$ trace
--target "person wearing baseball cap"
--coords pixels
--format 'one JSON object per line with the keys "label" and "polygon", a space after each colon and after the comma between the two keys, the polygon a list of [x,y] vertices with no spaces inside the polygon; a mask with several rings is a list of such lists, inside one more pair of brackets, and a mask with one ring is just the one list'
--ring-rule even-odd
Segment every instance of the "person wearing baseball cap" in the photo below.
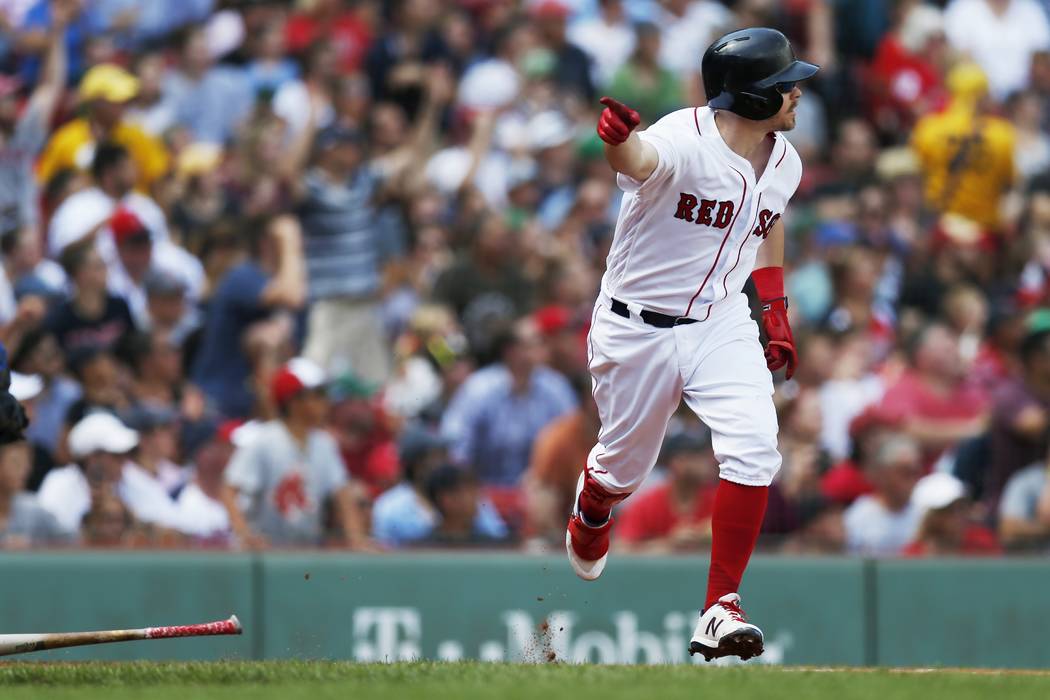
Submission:
{"label": "person wearing baseball cap", "polygon": [[270,379],[270,393],[279,417],[257,427],[250,442],[235,451],[226,469],[223,496],[234,535],[244,547],[259,548],[272,544],[282,546],[317,546],[327,542],[330,533],[325,532],[325,509],[330,503],[337,525],[336,542],[353,547],[366,546],[366,523],[358,503],[359,487],[350,481],[335,440],[324,428],[328,418],[329,402],[326,394],[327,378],[320,366],[304,358],[293,358],[279,368]]}
{"label": "person wearing baseball cap", "polygon": [[1002,550],[994,535],[989,529],[970,520],[970,508],[973,502],[969,499],[965,484],[950,473],[934,472],[920,479],[916,484],[911,497],[911,503],[921,517],[918,535],[901,553],[905,556],[911,557],[960,555],[967,556],[989,556],[1001,554]]}
{"label": "person wearing baseball cap", "polygon": [[[39,217],[38,205],[39,199],[33,169],[37,154],[43,146],[50,122],[64,90],[67,78],[67,48],[63,38],[70,17],[60,9],[51,9],[52,22],[42,74],[23,106],[26,85],[16,75],[0,75],[0,163],[5,164],[0,170],[0,232],[17,234],[20,230],[37,225]],[[51,3],[57,8],[63,3]]]}
{"label": "person wearing baseball cap", "polygon": [[89,414],[77,422],[69,432],[67,440],[69,452],[73,460],[73,464],[51,470],[44,479],[38,492],[39,503],[56,518],[63,529],[71,533],[77,533],[85,515],[91,510],[94,494],[103,491],[115,490],[121,481],[126,455],[138,445],[139,434],[128,427],[110,412],[101,411]]}
{"label": "person wearing baseball cap", "polygon": [[85,111],[84,115],[68,122],[55,132],[40,157],[37,173],[39,181],[46,182],[58,172],[65,169],[86,170],[91,162],[96,144],[102,141],[111,141],[126,147],[134,160],[138,174],[138,188],[144,190],[169,169],[170,156],[164,144],[135,125],[124,120],[127,105],[139,92],[139,80],[117,64],[104,63],[92,67],[83,77],[78,88],[78,95]]}
{"label": "person wearing baseball cap", "polygon": [[110,218],[109,226],[117,252],[117,256],[124,271],[136,287],[142,287],[150,267],[153,249],[151,232],[135,212],[123,205],[118,207]]}

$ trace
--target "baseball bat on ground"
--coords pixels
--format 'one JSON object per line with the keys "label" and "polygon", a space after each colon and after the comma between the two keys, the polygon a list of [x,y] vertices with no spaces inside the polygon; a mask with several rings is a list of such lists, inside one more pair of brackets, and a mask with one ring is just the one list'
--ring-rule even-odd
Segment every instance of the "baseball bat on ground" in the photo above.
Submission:
{"label": "baseball bat on ground", "polygon": [[135,640],[157,639],[205,636],[238,635],[242,634],[242,626],[235,614],[228,619],[207,623],[179,626],[153,627],[137,629],[60,633],[24,634],[0,634],[0,656],[52,649]]}

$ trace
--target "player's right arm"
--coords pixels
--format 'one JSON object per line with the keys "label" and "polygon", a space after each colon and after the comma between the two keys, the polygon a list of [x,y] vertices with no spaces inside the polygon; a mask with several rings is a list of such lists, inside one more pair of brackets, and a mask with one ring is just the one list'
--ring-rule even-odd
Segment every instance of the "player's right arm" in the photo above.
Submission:
{"label": "player's right arm", "polygon": [[609,97],[603,97],[600,101],[605,107],[598,121],[597,132],[605,143],[604,149],[607,161],[613,169],[639,182],[645,181],[654,171],[659,163],[659,157],[655,148],[638,137],[634,130],[640,124],[640,117],[636,111]]}

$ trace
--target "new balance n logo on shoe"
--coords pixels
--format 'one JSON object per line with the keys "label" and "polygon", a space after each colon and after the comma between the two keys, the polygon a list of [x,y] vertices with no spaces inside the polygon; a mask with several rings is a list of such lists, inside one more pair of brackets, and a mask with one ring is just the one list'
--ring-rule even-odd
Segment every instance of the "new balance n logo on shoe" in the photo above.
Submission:
{"label": "new balance n logo on shoe", "polygon": [[718,630],[723,621],[713,618],[709,620],[709,621],[705,631],[705,634],[715,639]]}

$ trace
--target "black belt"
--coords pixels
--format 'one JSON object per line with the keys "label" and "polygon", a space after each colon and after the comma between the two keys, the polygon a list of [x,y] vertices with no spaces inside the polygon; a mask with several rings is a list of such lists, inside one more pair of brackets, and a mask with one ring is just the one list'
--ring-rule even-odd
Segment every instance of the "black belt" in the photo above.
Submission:
{"label": "black belt", "polygon": [[[655,327],[668,328],[678,325],[684,325],[698,322],[697,319],[686,317],[678,317],[647,310],[642,310],[639,315],[644,322]],[[610,308],[616,314],[626,318],[631,317],[626,303],[612,298]]]}

